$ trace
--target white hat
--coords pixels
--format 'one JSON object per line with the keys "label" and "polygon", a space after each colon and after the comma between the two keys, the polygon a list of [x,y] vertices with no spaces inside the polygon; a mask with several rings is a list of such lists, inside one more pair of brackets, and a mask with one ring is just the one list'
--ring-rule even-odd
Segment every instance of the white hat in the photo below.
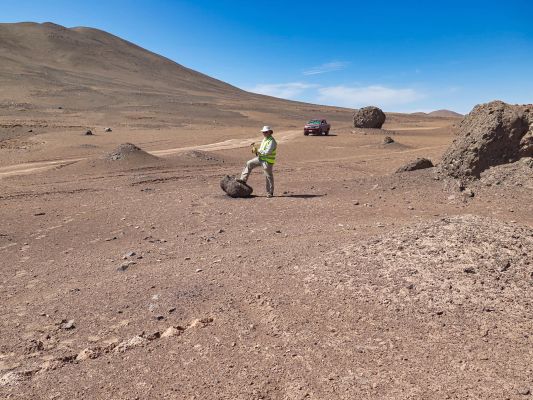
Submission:
{"label": "white hat", "polygon": [[261,132],[265,132],[272,131],[272,128],[269,126],[265,126],[263,127]]}

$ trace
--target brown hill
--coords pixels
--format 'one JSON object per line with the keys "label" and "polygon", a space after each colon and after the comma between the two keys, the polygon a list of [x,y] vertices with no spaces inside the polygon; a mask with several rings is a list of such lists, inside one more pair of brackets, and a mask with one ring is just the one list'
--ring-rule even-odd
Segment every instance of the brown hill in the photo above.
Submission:
{"label": "brown hill", "polygon": [[32,111],[47,121],[59,120],[60,113],[62,123],[69,120],[74,124],[80,124],[80,111],[89,124],[127,122],[136,126],[149,127],[176,126],[207,121],[214,125],[231,125],[236,119],[249,126],[258,112],[289,118],[295,117],[305,119],[314,114],[329,115],[335,110],[343,110],[330,107],[322,107],[250,93],[190,69],[120,38],[100,30],[85,27],[69,28],[50,23],[18,23],[14,24],[0,24],[0,83],[2,87],[0,94],[0,116],[11,113],[22,117],[21,111]]}
{"label": "brown hill", "polygon": [[461,118],[464,116],[461,114],[450,110],[442,109],[443,110],[438,110],[427,113],[427,115],[431,116],[440,117],[444,117],[449,118],[449,117],[453,118],[454,117]]}
{"label": "brown hill", "polygon": [[464,116],[463,115],[453,111],[449,110],[441,109],[443,110],[438,110],[427,113],[423,112],[417,112],[411,113],[411,115],[416,116],[428,116],[433,117],[454,118],[461,118]]}

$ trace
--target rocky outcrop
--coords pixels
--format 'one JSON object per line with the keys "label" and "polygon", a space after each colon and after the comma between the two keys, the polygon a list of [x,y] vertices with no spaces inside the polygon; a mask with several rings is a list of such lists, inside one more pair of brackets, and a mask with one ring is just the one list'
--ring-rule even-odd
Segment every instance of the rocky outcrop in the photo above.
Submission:
{"label": "rocky outcrop", "polygon": [[356,128],[376,128],[380,129],[386,120],[386,116],[384,112],[380,109],[373,106],[369,106],[356,110],[353,115],[353,126]]}
{"label": "rocky outcrop", "polygon": [[478,105],[464,118],[459,128],[458,136],[444,154],[439,167],[441,171],[450,176],[461,179],[466,178],[479,178],[481,173],[490,167],[517,161],[521,158],[533,156],[533,105],[510,105],[500,101],[494,101],[489,103]]}
{"label": "rocky outcrop", "polygon": [[395,173],[399,173],[411,171],[430,168],[434,166],[430,159],[423,158],[417,158],[416,160],[409,163],[399,168]]}
{"label": "rocky outcrop", "polygon": [[239,181],[234,177],[226,175],[221,179],[220,185],[222,189],[225,193],[231,197],[236,198],[240,198],[249,197],[253,191],[252,187],[241,181]]}

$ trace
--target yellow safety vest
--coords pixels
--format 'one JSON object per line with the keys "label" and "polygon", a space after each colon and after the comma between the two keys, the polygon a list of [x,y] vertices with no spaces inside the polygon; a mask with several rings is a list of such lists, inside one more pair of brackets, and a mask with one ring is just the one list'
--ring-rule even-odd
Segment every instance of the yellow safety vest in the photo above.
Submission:
{"label": "yellow safety vest", "polygon": [[[259,154],[259,158],[261,161],[265,161],[270,164],[275,164],[276,152],[276,147],[270,154],[264,155]],[[277,146],[277,144],[272,136],[263,139],[259,148],[259,153],[260,153],[266,150],[270,145],[273,140]]]}

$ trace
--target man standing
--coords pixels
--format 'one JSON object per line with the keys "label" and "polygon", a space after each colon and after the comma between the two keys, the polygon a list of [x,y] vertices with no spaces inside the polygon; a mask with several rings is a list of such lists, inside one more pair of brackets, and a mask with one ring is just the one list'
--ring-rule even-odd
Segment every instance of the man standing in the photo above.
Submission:
{"label": "man standing", "polygon": [[246,183],[252,170],[258,166],[262,166],[266,179],[266,184],[267,198],[273,197],[274,187],[273,166],[275,163],[277,143],[272,135],[273,131],[270,126],[264,126],[262,132],[264,137],[258,150],[253,142],[252,147],[252,151],[257,157],[254,158],[248,161],[241,175],[240,180]]}

